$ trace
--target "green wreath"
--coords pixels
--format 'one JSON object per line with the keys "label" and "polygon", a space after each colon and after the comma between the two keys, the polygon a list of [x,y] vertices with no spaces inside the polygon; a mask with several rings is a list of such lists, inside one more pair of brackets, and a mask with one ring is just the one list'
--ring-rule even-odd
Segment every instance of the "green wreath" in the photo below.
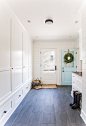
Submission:
{"label": "green wreath", "polygon": [[[68,53],[64,55],[64,62],[69,63],[73,62],[74,60],[74,56],[70,53]],[[68,61],[68,57],[69,55],[70,59]]]}

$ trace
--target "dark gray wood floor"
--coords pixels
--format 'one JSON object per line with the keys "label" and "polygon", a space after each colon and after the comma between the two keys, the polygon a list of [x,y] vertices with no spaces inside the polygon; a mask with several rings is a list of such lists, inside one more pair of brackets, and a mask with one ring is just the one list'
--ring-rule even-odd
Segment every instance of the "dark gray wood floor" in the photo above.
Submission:
{"label": "dark gray wood floor", "polygon": [[71,88],[70,86],[66,86],[64,87],[60,86],[56,89],[43,89],[37,90],[33,89],[29,91],[29,92],[26,96],[22,102],[15,111],[7,122],[4,126],[86,126],[80,116],[80,114],[78,110],[74,110],[69,106],[70,102],[71,104],[72,98],[70,94],[71,92]]}

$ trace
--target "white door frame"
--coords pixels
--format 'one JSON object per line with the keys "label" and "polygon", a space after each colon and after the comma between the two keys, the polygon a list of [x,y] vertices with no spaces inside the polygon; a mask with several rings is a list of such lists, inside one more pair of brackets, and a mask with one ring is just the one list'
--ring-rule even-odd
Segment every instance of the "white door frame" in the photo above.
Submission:
{"label": "white door frame", "polygon": [[[39,50],[39,60],[40,58],[40,55],[41,49],[56,49],[56,50],[57,56],[56,54],[57,58],[57,70],[56,75],[57,73],[56,78],[57,76],[56,82],[58,86],[59,84],[59,46],[57,47],[40,47]],[[41,62],[41,61],[40,59],[39,61],[39,71],[41,70],[40,66]],[[39,72],[39,79],[41,78],[41,73]]]}

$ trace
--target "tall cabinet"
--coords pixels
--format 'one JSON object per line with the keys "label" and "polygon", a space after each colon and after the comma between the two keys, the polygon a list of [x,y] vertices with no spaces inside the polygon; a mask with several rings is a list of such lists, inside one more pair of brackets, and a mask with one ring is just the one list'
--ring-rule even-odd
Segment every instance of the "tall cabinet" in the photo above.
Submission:
{"label": "tall cabinet", "polygon": [[17,107],[28,92],[30,90],[32,78],[32,56],[32,44],[30,36],[28,34],[17,19],[16,20],[15,16],[10,13],[8,9],[4,7],[2,3],[0,3],[0,126],[3,126],[4,124]]}

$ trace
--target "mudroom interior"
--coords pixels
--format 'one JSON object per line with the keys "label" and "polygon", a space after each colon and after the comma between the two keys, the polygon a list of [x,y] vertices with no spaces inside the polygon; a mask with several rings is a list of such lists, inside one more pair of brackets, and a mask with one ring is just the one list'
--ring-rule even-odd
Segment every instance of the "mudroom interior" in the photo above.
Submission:
{"label": "mudroom interior", "polygon": [[86,0],[0,0],[0,126],[86,126]]}

